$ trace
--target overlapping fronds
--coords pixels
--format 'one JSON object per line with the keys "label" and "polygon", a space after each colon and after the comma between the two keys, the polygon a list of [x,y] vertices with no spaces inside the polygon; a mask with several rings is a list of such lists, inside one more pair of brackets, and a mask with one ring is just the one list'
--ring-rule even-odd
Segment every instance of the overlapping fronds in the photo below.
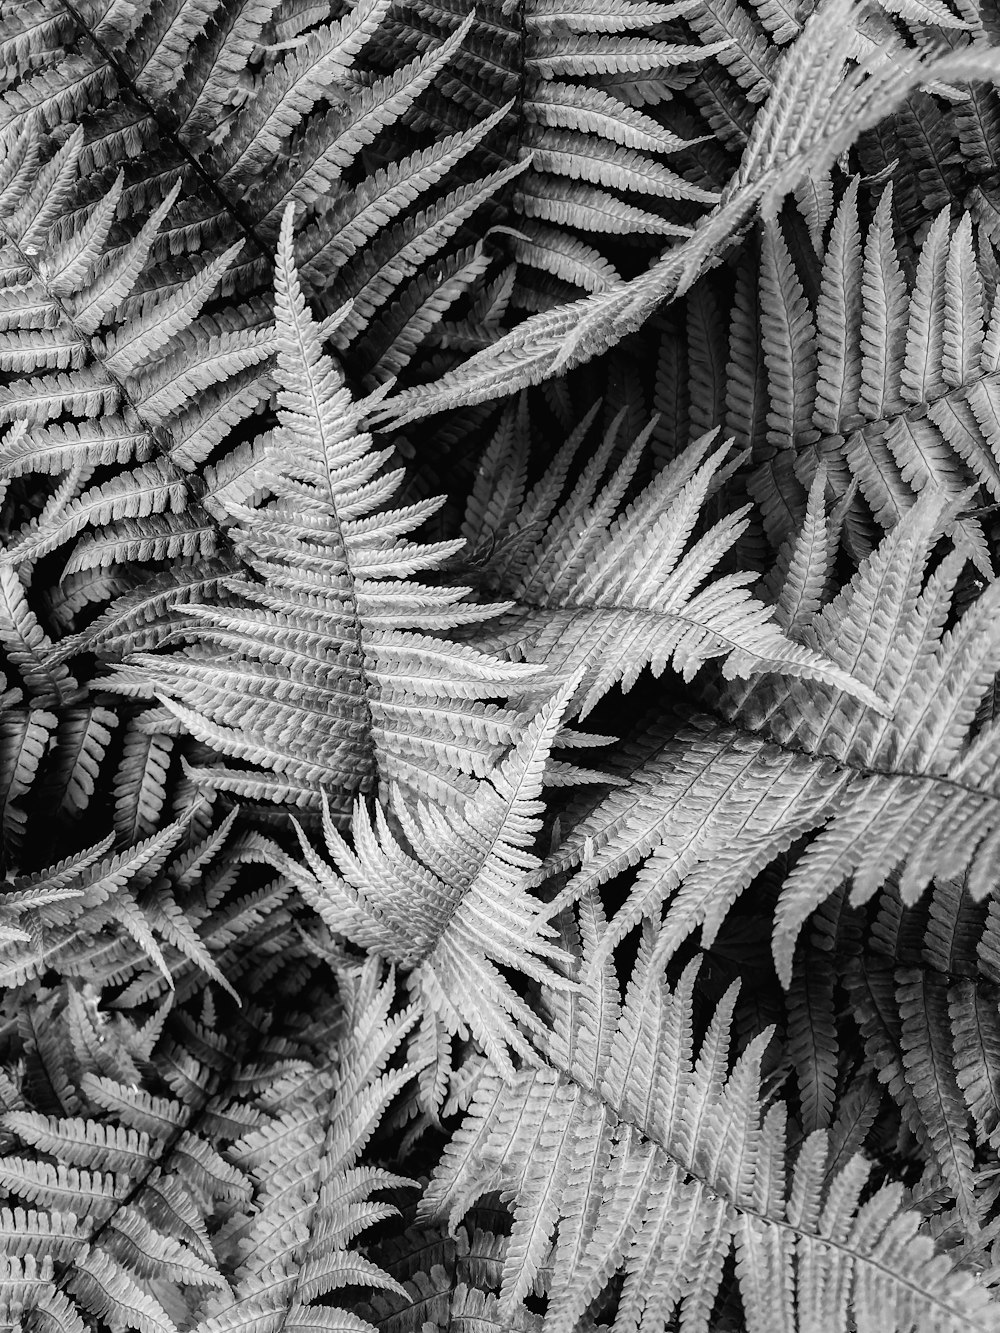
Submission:
{"label": "overlapping fronds", "polygon": [[[233,1056],[222,1039],[197,1026],[162,1037],[163,1016],[144,1027],[101,1011],[94,988],[77,984],[44,995],[36,1020],[44,1023],[25,1050],[28,1080],[2,1118],[6,1149],[0,1160],[0,1179],[10,1203],[2,1210],[6,1271],[0,1278],[8,1302],[19,1280],[32,1292],[28,1307],[69,1327],[84,1327],[84,1318],[127,1324],[144,1332],[172,1333],[177,1306],[189,1298],[195,1308],[209,1291],[228,1288],[209,1237],[217,1218],[251,1195],[251,1180],[223,1155],[228,1142],[261,1117],[252,1106],[241,1104],[218,1073]],[[143,1074],[156,1047],[167,1081],[151,1089]],[[47,1109],[31,1109],[36,1086],[50,1092]]]}
{"label": "overlapping fronds", "polygon": [[85,690],[58,658],[56,647],[37,617],[24,583],[12,563],[0,553],[0,661],[12,684],[0,701],[0,749],[4,759],[0,800],[0,826],[3,836],[0,859],[8,873],[17,865],[29,835],[29,820],[34,806],[44,800],[48,830],[79,818],[87,809],[95,792],[102,767],[109,767],[108,750],[119,719],[112,710],[87,700]]}
{"label": "overlapping fronds", "polygon": [[[878,706],[876,696],[819,653],[786,637],[770,609],[750,594],[753,574],[717,574],[716,568],[746,527],[748,509],[739,510],[713,526],[689,546],[690,537],[730,448],[725,444],[711,452],[713,432],[696,441],[628,503],[624,503],[650,433],[648,428],[631,444],[602,486],[617,439],[612,427],[565,498],[565,477],[580,435],[574,434],[518,510],[492,518],[490,534],[498,549],[485,574],[490,587],[515,605],[485,642],[564,677],[580,674],[579,705],[585,713],[617,682],[627,690],[647,664],[657,675],[670,665],[688,681],[705,663],[719,658],[726,677],[772,671],[830,681]],[[506,460],[497,457],[483,474],[487,488]],[[488,503],[485,493],[473,496],[473,511]]]}
{"label": "overlapping fronds", "polygon": [[413,0],[0,0],[0,1290],[0,1324],[33,1333],[893,1333],[1000,1331],[1000,912],[1000,642],[998,593],[1000,266],[1000,19],[982,0]]}
{"label": "overlapping fronds", "polygon": [[246,307],[218,318],[201,313],[239,247],[232,248],[166,297],[125,319],[120,306],[134,286],[177,193],[172,191],[131,241],[110,247],[107,237],[120,203],[121,179],[87,211],[67,225],[64,203],[76,184],[84,145],[76,130],[51,159],[42,161],[38,137],[30,128],[6,145],[0,199],[4,305],[0,360],[8,374],[0,392],[0,419],[13,423],[0,447],[0,475],[7,480],[32,474],[62,476],[39,511],[9,535],[4,563],[23,577],[41,559],[68,546],[63,576],[139,561],[194,560],[218,554],[232,562],[231,552],[203,485],[191,477],[230,430],[267,397],[271,389],[263,365],[271,350],[271,334],[260,308]]}
{"label": "overlapping fronds", "polygon": [[[424,105],[424,116],[450,123],[457,107],[474,107],[482,114],[510,101],[508,157],[528,167],[518,177],[512,193],[509,219],[499,230],[515,262],[546,275],[532,283],[522,275],[514,289],[512,301],[531,310],[552,305],[578,290],[603,291],[621,279],[608,251],[608,237],[645,236],[660,244],[688,233],[698,210],[671,208],[673,201],[704,206],[716,197],[697,180],[686,178],[661,159],[684,148],[689,141],[667,126],[657,112],[690,77],[685,65],[713,53],[695,44],[663,40],[659,33],[690,4],[602,3],[568,6],[557,0],[530,0],[520,11],[490,0],[477,11],[452,75]],[[428,30],[455,31],[466,10],[457,4],[413,5],[400,32],[389,25],[387,35],[395,41],[425,42]]]}
{"label": "overlapping fronds", "polygon": [[754,117],[743,153],[717,204],[701,218],[692,235],[672,248],[642,274],[623,283],[534,316],[436,382],[407,389],[384,407],[382,420],[399,425],[433,413],[472,404],[540,382],[590,360],[642,326],[655,309],[685,293],[755,210],[772,218],[787,193],[803,182],[825,175],[863,132],[883,121],[911,91],[936,79],[995,80],[1000,72],[996,53],[984,43],[943,56],[932,47],[900,61],[889,46],[856,42],[860,9],[846,0],[830,0],[810,16],[795,44],[785,49],[769,95]]}
{"label": "overlapping fronds", "polygon": [[413,1072],[393,1057],[415,1015],[393,1012],[393,988],[377,959],[364,966],[339,969],[339,1003],[323,1004],[290,1039],[253,1027],[266,1013],[250,1015],[229,1038],[186,1016],[166,1021],[164,1010],[142,1026],[101,1010],[93,986],[73,986],[45,994],[40,1007],[44,1025],[25,1045],[25,1087],[7,1089],[0,1177],[11,1202],[0,1213],[6,1268],[0,1275],[1,1299],[16,1303],[18,1282],[29,1285],[27,1308],[69,1327],[83,1327],[81,1320],[173,1333],[177,1328],[234,1329],[297,1317],[318,1326],[367,1327],[349,1312],[311,1303],[344,1284],[401,1289],[351,1244],[358,1232],[394,1214],[394,1208],[371,1201],[372,1192],[409,1183],[404,1178],[357,1161],[388,1104]]}
{"label": "overlapping fronds", "polygon": [[749,1042],[729,1069],[734,987],[717,1004],[696,1052],[693,1005],[697,960],[671,989],[659,974],[653,929],[647,929],[622,1002],[606,950],[606,924],[594,895],[586,895],[579,908],[584,986],[579,997],[554,999],[554,1027],[545,1064],[507,1083],[494,1073],[482,1078],[462,1126],[448,1145],[420,1206],[427,1217],[459,1219],[486,1191],[501,1190],[512,1205],[513,1221],[503,1266],[499,1318],[511,1318],[530,1294],[555,1234],[543,1329],[573,1330],[620,1273],[615,1329],[665,1325],[675,1316],[681,1329],[704,1327],[719,1289],[728,1255],[733,1255],[747,1329],[763,1333],[778,1326],[845,1331],[855,1327],[964,1329],[996,1327],[995,1314],[972,1278],[933,1252],[931,1239],[919,1235],[920,1215],[906,1209],[900,1186],[884,1185],[862,1199],[872,1170],[865,1158],[853,1156],[826,1180],[828,1147],[822,1130],[804,1140],[787,1175],[784,1104],[764,1105],[759,1068],[772,1032],[765,1030]]}
{"label": "overlapping fronds", "polygon": [[[967,553],[955,550],[928,572],[929,554],[950,511],[941,496],[928,492],[900,523],[833,602],[816,609],[815,561],[824,569],[830,548],[804,532],[788,571],[785,616],[794,618],[800,636],[878,694],[885,712],[827,684],[803,688],[794,680],[765,677],[757,684],[727,686],[715,703],[730,725],[696,715],[643,744],[623,799],[615,790],[570,835],[548,864],[551,871],[582,863],[563,892],[569,899],[641,862],[627,900],[612,920],[607,941],[614,943],[640,920],[669,906],[657,938],[660,956],[669,957],[696,928],[707,946],[738,896],[766,866],[805,834],[817,830],[786,876],[775,912],[773,945],[779,976],[789,981],[794,944],[804,920],[848,878],[853,902],[864,902],[895,873],[905,902],[913,902],[934,877],[967,874],[969,891],[978,898],[994,890],[1000,810],[995,778],[996,721],[970,733],[977,709],[1000,664],[995,606],[998,584],[991,584],[951,628],[944,628]],[[814,487],[813,526],[824,524],[821,487]]]}
{"label": "overlapping fronds", "polygon": [[540,824],[540,794],[547,764],[573,682],[526,724],[521,738],[494,770],[482,779],[461,809],[454,811],[424,804],[409,809],[401,798],[391,806],[398,833],[379,807],[373,818],[360,800],[353,813],[353,850],[327,818],[324,830],[329,866],[302,837],[303,864],[275,855],[275,862],[292,880],[334,933],[415,971],[415,989],[431,1032],[441,1028],[439,1061],[447,1069],[450,1037],[470,1033],[503,1073],[512,1074],[511,1052],[530,1058],[531,1050],[525,1034],[542,1030],[539,1018],[506,979],[504,968],[551,985],[560,984],[552,962],[565,959],[542,903],[526,890],[527,877],[540,863],[530,848]]}
{"label": "overlapping fronds", "polygon": [[446,800],[469,788],[463,775],[482,774],[514,737],[521,714],[488,701],[521,691],[538,672],[448,641],[440,631],[493,616],[502,608],[468,601],[465,589],[415,581],[414,574],[438,567],[463,541],[415,544],[404,537],[438,508],[439,500],[424,500],[396,510],[384,508],[401,482],[400,471],[383,472],[387,452],[376,449],[361,423],[363,406],[355,404],[334,361],[322,350],[319,327],[305,303],[292,255],[292,210],[288,210],[279,245],[276,304],[280,428],[252,447],[226,495],[229,535],[253,577],[228,581],[224,605],[189,603],[185,650],[136,656],[107,682],[118,691],[155,697],[186,730],[226,757],[250,761],[266,771],[200,768],[198,780],[247,796],[316,806],[325,787],[339,815],[348,813],[356,792],[386,792],[393,782]]}
{"label": "overlapping fronds", "polygon": [[503,1324],[499,1308],[499,1290],[507,1238],[485,1229],[460,1227],[451,1236],[442,1228],[413,1227],[391,1243],[379,1246],[378,1261],[399,1283],[401,1289],[375,1293],[363,1314],[378,1329],[422,1329],[430,1320],[438,1327],[474,1321],[476,1327],[508,1327],[520,1333],[539,1333],[540,1316],[521,1309],[510,1323]]}
{"label": "overlapping fronds", "polygon": [[205,1317],[196,1324],[197,1333],[232,1333],[236,1330],[283,1326],[362,1331],[371,1327],[350,1309],[323,1303],[319,1299],[347,1286],[402,1291],[401,1285],[351,1245],[357,1234],[396,1213],[394,1206],[371,1200],[374,1192],[413,1183],[404,1177],[358,1160],[389,1102],[414,1073],[410,1067],[393,1062],[396,1049],[416,1017],[412,1012],[393,1013],[393,978],[383,979],[381,962],[373,958],[363,969],[341,969],[338,979],[342,1007],[337,1030],[324,1030],[322,1015],[307,1035],[319,1051],[335,1039],[337,1062],[302,1061],[283,1079],[270,1098],[269,1112],[231,1147],[231,1157],[253,1183],[253,1206],[239,1211],[227,1226],[225,1245],[238,1259],[229,1289],[211,1299]]}
{"label": "overlapping fronds", "polygon": [[[307,7],[291,16],[273,1],[195,0],[150,9],[81,4],[68,13],[59,0],[44,0],[35,18],[55,42],[32,51],[20,4],[0,9],[0,41],[16,63],[0,109],[0,128],[16,129],[35,124],[54,131],[80,120],[84,135],[81,164],[92,182],[70,195],[77,209],[92,204],[93,192],[123,170],[122,213],[139,226],[176,190],[180,200],[154,249],[163,271],[142,279],[129,310],[176,289],[238,242],[244,251],[225,279],[225,290],[249,301],[268,290],[271,251],[284,210],[293,200],[310,215],[298,251],[311,292],[330,296],[330,308],[357,296],[365,317],[340,331],[350,360],[360,371],[384,380],[405,365],[430,329],[484,268],[481,246],[463,230],[469,218],[523,169],[514,163],[470,181],[456,179],[456,169],[481,144],[506,109],[414,147],[398,129],[459,49],[470,25],[457,23],[455,33],[378,78],[358,65],[389,14],[388,0],[366,0],[335,17]],[[389,164],[353,180],[353,165],[375,143]]]}
{"label": "overlapping fronds", "polygon": [[250,892],[231,894],[242,865],[260,859],[252,836],[232,835],[233,815],[200,832],[194,824],[202,812],[193,807],[177,820],[157,819],[155,833],[114,848],[114,834],[43,869],[10,876],[3,904],[3,937],[0,946],[0,985],[22,988],[51,974],[86,979],[93,985],[129,982],[132,1002],[210,979],[231,993],[244,967],[237,956],[227,956],[227,946],[238,939],[242,949],[249,945],[254,929],[280,905],[288,890],[275,884]]}
{"label": "overlapping fronds", "polygon": [[[744,303],[733,308],[726,423],[754,445],[792,451],[796,476],[808,487],[819,463],[828,463],[830,480],[842,495],[854,483],[882,529],[891,528],[928,486],[971,500],[979,487],[988,504],[1000,498],[997,380],[998,317],[977,258],[969,213],[952,229],[947,209],[936,215],[921,248],[911,282],[906,278],[893,234],[892,185],[884,189],[867,230],[859,222],[858,185],[854,180],[838,207],[823,259],[816,302],[810,303],[780,227],[768,227],[763,237],[759,290],[760,324]],[[758,475],[754,491],[773,518],[775,535],[785,537],[788,523],[780,517],[790,501],[780,469],[767,465]],[[861,554],[870,543],[863,512],[849,516],[846,536]],[[989,562],[980,526],[967,518],[959,527],[985,567]],[[767,424],[756,422],[748,411],[757,396],[752,380],[759,375],[766,379]],[[764,365],[751,352],[759,343]]]}
{"label": "overlapping fronds", "polygon": [[[973,901],[960,880],[940,880],[917,906],[904,906],[894,883],[879,894],[865,918],[847,908],[843,891],[831,896],[801,940],[788,1007],[794,1033],[789,1049],[805,1114],[832,1128],[834,1116],[844,1119],[838,1085],[853,1066],[858,1083],[869,1085],[856,1113],[861,1126],[871,1125],[887,1104],[895,1109],[887,1131],[912,1134],[927,1168],[920,1192],[947,1200],[949,1207],[935,1218],[937,1229],[973,1255],[982,1254],[995,1232],[996,1191],[994,1169],[999,1124],[995,1093],[1000,1034],[997,1019],[997,914],[994,901]],[[860,1031],[865,1055],[857,1069],[855,1042]],[[798,1003],[807,987],[809,1005]]]}

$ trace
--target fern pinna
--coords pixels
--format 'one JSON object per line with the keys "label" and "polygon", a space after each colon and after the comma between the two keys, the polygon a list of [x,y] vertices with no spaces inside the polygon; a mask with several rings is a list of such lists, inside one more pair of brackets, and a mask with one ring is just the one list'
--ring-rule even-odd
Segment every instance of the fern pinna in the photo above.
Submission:
{"label": "fern pinna", "polygon": [[980,0],[578,0],[417,0],[0,0],[0,1318],[27,1333],[359,1333],[500,1328],[526,1333],[845,1333],[998,1329],[1000,1022],[997,558],[1000,503],[997,20]]}

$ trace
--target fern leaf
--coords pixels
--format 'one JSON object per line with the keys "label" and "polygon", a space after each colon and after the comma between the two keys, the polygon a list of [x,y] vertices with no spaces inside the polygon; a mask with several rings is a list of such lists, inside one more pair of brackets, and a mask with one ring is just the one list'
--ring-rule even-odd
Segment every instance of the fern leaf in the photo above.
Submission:
{"label": "fern leaf", "polygon": [[[816,345],[810,312],[784,240],[776,229],[767,227],[764,234],[761,271],[761,335],[773,402],[767,418],[769,443],[782,447],[791,447],[799,434],[809,429],[809,416],[802,405],[811,404],[816,382]],[[803,443],[810,441],[807,434]]]}
{"label": "fern leaf", "polygon": [[466,132],[453,134],[426,149],[413,153],[375,172],[326,215],[304,231],[300,243],[303,279],[314,286],[329,281],[357,251],[374,237],[376,233],[422,194],[440,181],[480,143],[510,110],[509,102]]}
{"label": "fern leaf", "polygon": [[[314,1297],[341,1285],[403,1289],[376,1265],[348,1247],[354,1235],[395,1210],[370,1204],[373,1191],[411,1183],[402,1177],[356,1164],[362,1148],[390,1101],[413,1074],[409,1066],[388,1070],[388,1062],[413,1021],[413,1013],[391,1014],[392,980],[381,980],[379,960],[371,959],[364,969],[339,975],[345,1006],[338,1071],[306,1065],[291,1073],[279,1112],[241,1138],[232,1150],[237,1162],[254,1173],[260,1185],[257,1204],[238,1228],[246,1256],[238,1271],[235,1295],[219,1312],[197,1323],[198,1333],[217,1333],[255,1326],[263,1316],[295,1327],[369,1329],[365,1322],[343,1309],[310,1305]],[[287,1236],[297,1232],[303,1239],[290,1247]]]}
{"label": "fern leaf", "polygon": [[115,834],[124,842],[131,843],[149,835],[155,830],[166,799],[166,773],[173,744],[170,738],[148,735],[132,724],[126,732],[121,759],[115,777]]}
{"label": "fern leaf", "polygon": [[[289,874],[332,930],[407,966],[418,967],[421,1002],[429,1015],[438,1015],[449,1032],[461,1033],[469,1028],[502,1072],[514,1073],[507,1049],[523,1054],[528,1050],[516,1024],[538,1031],[539,1020],[509,986],[499,969],[512,966],[540,981],[552,979],[551,962],[564,956],[550,941],[553,932],[539,903],[523,890],[524,875],[538,864],[527,846],[537,826],[538,801],[546,763],[569,694],[565,690],[546,705],[526,727],[522,738],[489,777],[482,779],[462,811],[453,813],[424,806],[410,811],[399,801],[393,808],[413,852],[407,851],[378,809],[374,821],[361,803],[355,809],[353,853],[327,818],[326,847],[338,870],[329,868],[303,839],[304,865],[279,856],[275,865]],[[397,903],[400,887],[409,884],[414,889]]]}
{"label": "fern leaf", "polygon": [[574,495],[531,552],[520,575],[498,588],[517,605],[488,642],[564,675],[582,672],[579,705],[585,713],[619,680],[628,689],[646,664],[659,674],[669,663],[688,680],[709,659],[720,658],[727,676],[774,669],[824,678],[828,670],[818,657],[785,640],[768,610],[748,596],[745,576],[728,575],[700,587],[745,526],[742,514],[722,521],[684,553],[685,546],[714,474],[728,451],[726,447],[705,458],[712,436],[696,441],[621,513],[616,513],[649,432],[643,432],[601,492],[596,492],[603,461],[591,463],[592,490]]}
{"label": "fern leaf", "polygon": [[[484,1190],[501,1189],[513,1205],[513,1226],[503,1274],[500,1311],[509,1320],[528,1295],[552,1231],[558,1225],[545,1327],[572,1330],[618,1272],[624,1275],[615,1327],[627,1328],[640,1315],[695,1328],[708,1316],[721,1282],[724,1262],[735,1244],[736,1272],[750,1330],[792,1327],[812,1310],[829,1328],[848,1330],[853,1320],[878,1319],[886,1326],[992,1327],[987,1294],[916,1233],[920,1218],[904,1209],[899,1187],[882,1187],[864,1207],[858,1203],[870,1166],[856,1156],[823,1188],[828,1142],[821,1131],[804,1140],[787,1195],[784,1182],[785,1116],[780,1103],[765,1114],[759,1099],[760,1060],[770,1032],[751,1041],[730,1070],[727,1057],[734,992],[730,990],[716,1009],[696,1055],[692,1035],[692,998],[698,963],[691,964],[672,990],[658,976],[651,932],[647,932],[623,1004],[615,997],[601,1012],[599,1028],[587,1026],[579,1012],[570,1022],[571,1043],[562,1056],[507,1083],[491,1072],[480,1083],[462,1128],[448,1145],[421,1204],[423,1216],[459,1218]],[[593,898],[581,903],[584,975],[599,962],[604,919]],[[830,1275],[836,1271],[837,1297],[831,1301]]]}
{"label": "fern leaf", "polygon": [[[955,555],[921,587],[921,571],[947,508],[929,497],[897,528],[848,588],[813,620],[807,638],[882,694],[898,722],[833,690],[822,717],[801,728],[804,715],[793,702],[798,686],[733,687],[726,710],[738,729],[724,732],[697,718],[654,756],[638,781],[647,792],[645,818],[612,793],[549,865],[585,862],[565,892],[568,899],[638,861],[645,861],[627,902],[611,924],[610,943],[676,893],[657,945],[667,957],[700,924],[703,940],[711,942],[731,904],[751,878],[806,831],[820,828],[786,879],[777,908],[773,948],[781,977],[790,980],[793,945],[803,921],[846,878],[853,877],[852,900],[864,901],[897,870],[903,894],[911,902],[932,878],[968,866],[974,893],[989,885],[994,796],[987,776],[992,730],[968,741],[970,710],[991,677],[996,645],[990,626],[992,595],[987,595],[942,639],[939,612],[949,603],[964,557]],[[982,822],[980,836],[971,841],[965,821],[952,822],[957,801],[969,799],[966,774],[982,782],[974,797]],[[895,607],[892,623],[875,630],[871,612],[890,599]],[[839,731],[841,708],[855,718],[849,737]],[[948,760],[929,738],[931,734],[947,747]],[[950,675],[956,661],[964,662],[959,676]],[[755,800],[747,804],[743,791],[754,790]]]}
{"label": "fern leaf", "polygon": [[5,1256],[11,1258],[32,1256],[36,1258],[49,1258],[55,1262],[71,1261],[83,1244],[78,1219],[71,1213],[43,1212],[16,1207],[0,1209],[0,1232],[3,1236]]}
{"label": "fern leaf", "polygon": [[[420,546],[401,538],[438,506],[433,500],[392,512],[382,508],[399,484],[399,474],[377,475],[385,456],[373,451],[335,364],[321,350],[317,327],[306,307],[292,257],[291,210],[284,222],[279,254],[277,304],[282,430],[259,455],[256,486],[276,499],[255,508],[232,503],[236,541],[266,587],[239,582],[240,610],[236,616],[207,607],[196,610],[203,632],[192,622],[190,638],[202,640],[201,651],[142,658],[114,675],[110,686],[127,693],[148,694],[152,680],[169,710],[194,734],[227,756],[264,765],[286,782],[367,791],[396,781],[408,786],[440,772],[441,790],[463,791],[462,773],[483,773],[513,735],[514,717],[477,701],[520,689],[536,669],[502,662],[432,637],[420,641],[406,631],[495,615],[491,606],[463,607],[461,589],[434,590],[410,581],[412,573],[436,566],[457,548],[452,543]],[[434,678],[440,705],[432,717],[424,711],[417,647],[421,643],[441,669]]]}

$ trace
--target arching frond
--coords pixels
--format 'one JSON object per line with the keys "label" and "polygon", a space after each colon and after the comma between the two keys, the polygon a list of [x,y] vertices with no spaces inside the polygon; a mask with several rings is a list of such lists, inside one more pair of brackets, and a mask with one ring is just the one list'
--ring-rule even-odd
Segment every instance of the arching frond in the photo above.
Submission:
{"label": "arching frond", "polygon": [[556,1232],[544,1328],[573,1330],[619,1273],[622,1277],[614,1328],[677,1317],[681,1329],[699,1327],[712,1307],[731,1251],[749,1330],[806,1327],[819,1321],[834,1331],[877,1322],[884,1327],[990,1328],[994,1325],[984,1292],[919,1233],[920,1216],[905,1208],[900,1187],[884,1186],[860,1203],[872,1167],[855,1156],[826,1182],[827,1142],[822,1130],[803,1141],[787,1182],[785,1108],[781,1102],[764,1107],[759,1066],[771,1033],[765,1030],[729,1065],[734,987],[719,1002],[696,1049],[692,997],[699,964],[690,964],[674,988],[664,983],[655,960],[654,932],[647,930],[623,1001],[602,948],[605,926],[598,904],[589,896],[580,902],[583,996],[557,1000],[555,1031],[547,1046],[548,1062],[507,1084],[491,1072],[481,1080],[462,1126],[446,1149],[421,1205],[424,1216],[457,1221],[487,1191],[500,1190],[512,1205],[513,1221],[503,1267],[499,1317],[510,1319],[530,1295]]}
{"label": "arching frond", "polygon": [[667,957],[700,925],[703,943],[710,944],[735,899],[759,871],[808,831],[814,834],[785,880],[777,905],[773,944],[780,977],[789,982],[794,944],[804,920],[848,877],[853,901],[864,902],[894,874],[906,901],[913,901],[934,877],[967,873],[974,897],[988,892],[993,882],[994,822],[1000,813],[992,777],[993,725],[969,737],[975,706],[993,679],[997,652],[992,585],[949,631],[942,626],[965,558],[953,552],[927,577],[928,555],[949,510],[940,498],[928,495],[900,524],[840,596],[803,624],[802,636],[875,689],[892,711],[890,717],[830,686],[806,699],[795,681],[729,686],[718,699],[730,727],[697,717],[665,732],[641,757],[631,782],[648,795],[638,804],[613,792],[549,861],[551,870],[583,862],[564,892],[569,899],[633,865],[643,863],[627,901],[612,921],[609,943],[670,901],[656,947]]}
{"label": "arching frond", "polygon": [[564,676],[581,673],[578,705],[585,713],[618,681],[627,690],[647,664],[658,675],[670,664],[687,680],[709,660],[720,659],[726,677],[773,671],[830,681],[878,705],[874,695],[804,645],[787,640],[768,609],[747,591],[752,575],[710,575],[746,526],[746,510],[726,517],[689,546],[689,539],[711,486],[729,450],[725,445],[711,453],[712,434],[697,440],[627,505],[622,505],[649,434],[648,429],[632,444],[603,487],[600,483],[616,436],[612,429],[560,509],[569,450],[558,456],[523,508],[498,536],[518,553],[513,561],[502,544],[489,583],[515,605],[486,642]]}

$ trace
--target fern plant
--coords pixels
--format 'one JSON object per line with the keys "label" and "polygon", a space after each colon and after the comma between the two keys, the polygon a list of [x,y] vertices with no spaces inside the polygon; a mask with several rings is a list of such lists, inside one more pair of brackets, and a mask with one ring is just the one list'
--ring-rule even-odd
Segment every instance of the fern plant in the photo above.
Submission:
{"label": "fern plant", "polygon": [[[443,793],[466,772],[476,773],[512,739],[517,715],[476,701],[525,689],[533,671],[426,634],[497,614],[493,607],[462,602],[462,589],[422,585],[412,575],[438,566],[461,542],[417,544],[400,539],[439,507],[433,498],[395,510],[383,509],[400,482],[399,472],[379,475],[385,458],[361,427],[363,408],[355,405],[334,362],[322,351],[319,327],[306,307],[292,255],[292,209],[283,223],[277,266],[276,335],[281,388],[278,395],[279,428],[240,452],[226,494],[227,532],[250,577],[228,581],[222,606],[187,602],[192,646],[182,652],[138,657],[106,682],[116,691],[152,693],[186,729],[231,757],[258,761],[279,774],[275,780],[228,770],[211,779],[229,790],[297,804],[315,803],[318,790],[331,788],[341,804],[355,791],[368,792],[395,782]],[[421,718],[429,694],[449,698],[432,723]],[[237,689],[234,662],[243,659],[245,683]]]}
{"label": "fern plant", "polygon": [[828,1180],[828,1145],[822,1129],[804,1140],[786,1186],[786,1130],[780,1101],[763,1114],[760,1103],[761,1059],[772,1033],[766,1029],[747,1044],[729,1073],[727,1056],[736,986],[727,991],[710,1017],[697,1057],[692,1051],[692,997],[699,961],[687,966],[672,991],[660,978],[653,931],[645,932],[623,1003],[603,945],[607,925],[592,895],[579,904],[580,976],[587,993],[555,1004],[544,1064],[507,1084],[495,1075],[482,1078],[464,1123],[447,1148],[422,1205],[427,1215],[457,1217],[487,1190],[499,1188],[514,1198],[513,1224],[502,1273],[499,1314],[502,1320],[525,1302],[558,1227],[547,1291],[546,1328],[573,1328],[618,1269],[625,1270],[613,1327],[662,1326],[679,1309],[681,1328],[703,1327],[720,1285],[726,1254],[735,1246],[737,1276],[748,1330],[768,1330],[781,1317],[792,1327],[846,1329],[879,1319],[889,1327],[991,1327],[986,1300],[966,1276],[930,1259],[929,1243],[915,1234],[916,1218],[899,1210],[900,1191],[885,1185],[860,1204],[869,1168],[854,1157]]}
{"label": "fern plant", "polygon": [[791,1333],[999,1329],[1000,957],[997,942],[998,469],[997,22],[978,0],[682,0],[488,0],[474,8],[447,0],[0,0],[0,1323],[70,1333],[360,1333],[499,1328],[525,1333]]}

